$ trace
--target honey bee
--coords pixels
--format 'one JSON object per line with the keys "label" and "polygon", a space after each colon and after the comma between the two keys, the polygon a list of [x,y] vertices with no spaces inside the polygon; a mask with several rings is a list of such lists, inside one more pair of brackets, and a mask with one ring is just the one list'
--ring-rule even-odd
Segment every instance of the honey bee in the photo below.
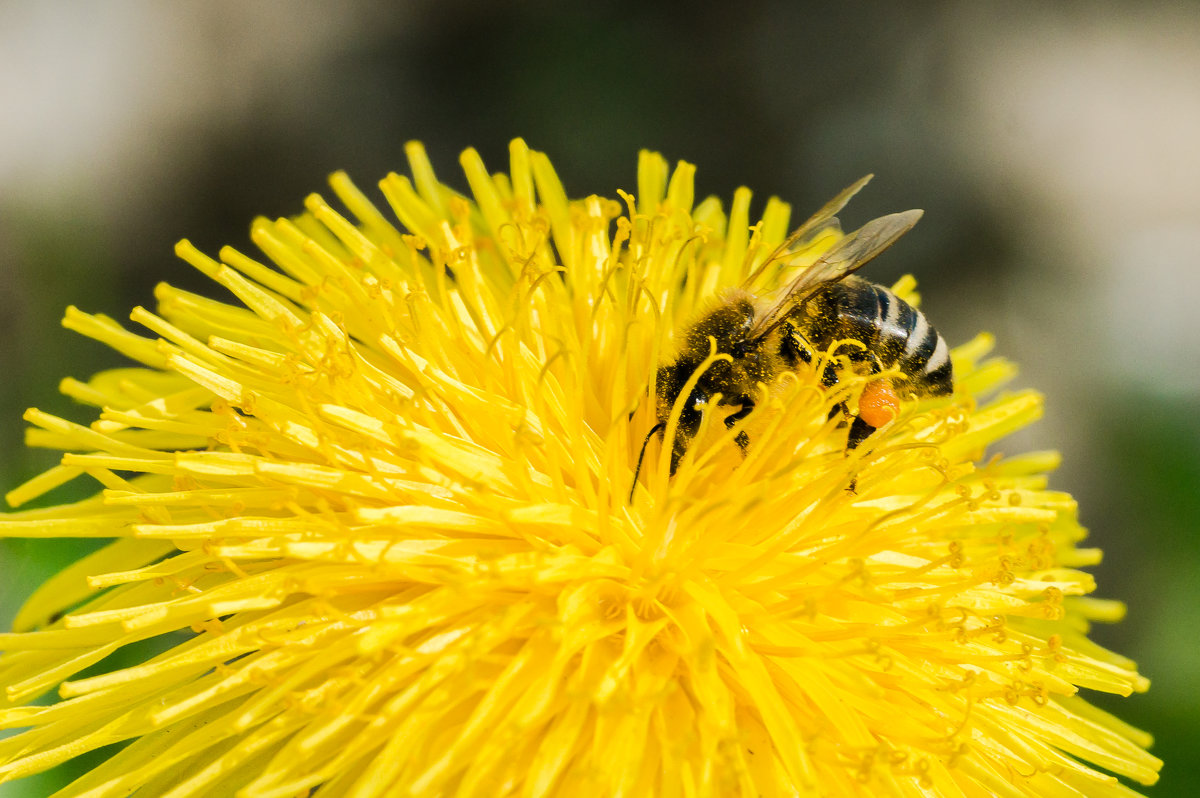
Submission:
{"label": "honey bee", "polygon": [[[724,419],[730,429],[754,410],[756,398],[784,372],[796,371],[840,343],[835,356],[827,359],[819,377],[826,389],[836,384],[847,369],[866,377],[893,369],[900,374],[900,389],[888,378],[869,381],[860,395],[856,414],[843,403],[830,414],[843,413],[849,422],[846,451],[852,451],[899,412],[900,392],[918,397],[949,395],[953,390],[952,366],[946,341],[919,311],[889,289],[852,275],[915,225],[923,211],[913,210],[881,217],[848,234],[786,286],[764,299],[746,287],[768,265],[812,241],[818,234],[839,224],[834,216],[871,178],[870,174],[840,193],[791,235],[742,287],[725,295],[717,305],[683,331],[679,356],[656,369],[656,424],[643,444],[638,470],[651,436],[665,429],[678,404],[678,418],[671,446],[670,474],[674,474],[700,426],[703,410],[719,394],[718,404],[732,410]],[[744,452],[750,444],[744,430],[734,438]],[[729,355],[711,362],[697,375],[697,370],[714,354]],[[680,398],[693,380],[686,398]]]}

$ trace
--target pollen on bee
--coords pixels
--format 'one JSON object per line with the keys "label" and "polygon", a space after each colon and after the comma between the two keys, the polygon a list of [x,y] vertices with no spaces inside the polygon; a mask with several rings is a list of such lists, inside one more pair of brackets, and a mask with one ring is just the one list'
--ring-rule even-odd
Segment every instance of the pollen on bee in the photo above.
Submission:
{"label": "pollen on bee", "polygon": [[878,428],[893,420],[899,413],[900,401],[891,381],[887,379],[879,379],[869,383],[864,387],[858,405],[859,417],[866,423],[873,427]]}

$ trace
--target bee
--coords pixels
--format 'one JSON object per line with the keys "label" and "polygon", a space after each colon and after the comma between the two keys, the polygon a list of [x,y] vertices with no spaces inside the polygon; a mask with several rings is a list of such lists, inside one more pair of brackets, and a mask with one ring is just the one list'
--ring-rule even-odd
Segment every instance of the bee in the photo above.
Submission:
{"label": "bee", "polygon": [[[679,356],[656,369],[656,424],[647,437],[637,464],[639,472],[649,438],[664,429],[678,404],[678,418],[671,446],[670,472],[673,476],[700,426],[703,410],[719,394],[718,404],[732,410],[724,419],[730,429],[754,410],[757,395],[783,373],[800,369],[840,342],[845,342],[823,367],[819,378],[826,389],[836,384],[847,369],[866,377],[893,369],[900,372],[903,392],[920,397],[949,395],[953,390],[953,374],[947,343],[922,313],[889,289],[852,275],[915,225],[923,211],[913,210],[881,217],[848,234],[786,286],[764,299],[746,287],[770,264],[803,246],[825,230],[838,228],[835,215],[872,177],[868,175],[839,194],[792,234],[741,287],[725,295],[717,305],[683,331]],[[830,412],[843,414],[849,421],[846,448],[847,454],[898,413],[901,397],[891,379],[880,378],[867,383],[858,401],[857,413],[852,414],[844,403]],[[745,452],[751,440],[743,430],[734,439]],[[710,361],[698,375],[697,371],[714,353],[728,356]]]}

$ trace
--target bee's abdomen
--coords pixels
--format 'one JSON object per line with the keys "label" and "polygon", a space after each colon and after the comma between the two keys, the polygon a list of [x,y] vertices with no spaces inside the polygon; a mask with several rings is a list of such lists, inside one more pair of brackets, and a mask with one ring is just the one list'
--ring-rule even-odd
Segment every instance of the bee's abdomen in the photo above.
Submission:
{"label": "bee's abdomen", "polygon": [[872,371],[896,367],[909,378],[909,389],[922,396],[947,395],[953,391],[953,373],[947,343],[923,314],[885,287],[851,276],[841,281],[824,285],[807,301],[808,313],[800,331],[812,346],[827,350],[835,341],[850,340],[862,343],[862,350],[844,349],[838,351],[854,361],[865,364]]}

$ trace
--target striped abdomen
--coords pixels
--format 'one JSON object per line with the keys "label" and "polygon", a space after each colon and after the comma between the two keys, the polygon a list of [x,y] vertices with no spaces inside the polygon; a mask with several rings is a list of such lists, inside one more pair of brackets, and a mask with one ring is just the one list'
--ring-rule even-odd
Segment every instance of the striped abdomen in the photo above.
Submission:
{"label": "striped abdomen", "polygon": [[[889,289],[854,276],[822,285],[805,301],[796,318],[797,331],[807,345],[818,352],[826,351],[837,341],[850,340],[862,343],[863,349],[850,345],[839,348],[837,354],[846,356],[857,370],[872,374],[896,366],[908,379],[898,390],[924,396],[949,395],[953,390],[953,372],[948,347],[944,339],[920,311],[908,304]],[[837,382],[836,371],[830,366],[823,377],[827,385]]]}

